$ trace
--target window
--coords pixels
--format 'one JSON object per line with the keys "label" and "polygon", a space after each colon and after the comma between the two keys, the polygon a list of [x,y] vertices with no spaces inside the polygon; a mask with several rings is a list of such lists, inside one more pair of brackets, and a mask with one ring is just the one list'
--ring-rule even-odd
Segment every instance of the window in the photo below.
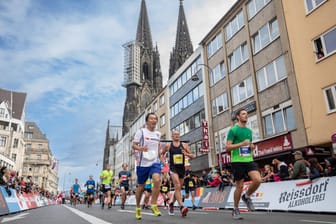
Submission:
{"label": "window", "polygon": [[164,113],[161,117],[160,115],[160,125],[162,128],[165,124],[166,122],[165,115]]}
{"label": "window", "polygon": [[16,161],[17,155],[14,153],[12,155],[12,159],[15,163]]}
{"label": "window", "polygon": [[265,136],[270,136],[278,134],[283,132],[292,130],[296,128],[296,126],[293,109],[292,106],[288,106],[290,107],[284,107],[263,116],[263,117]]}
{"label": "window", "polygon": [[253,53],[255,54],[265,47],[270,43],[276,39],[279,35],[279,31],[278,22],[276,18],[272,20],[259,29],[257,33],[252,36],[253,49]]}
{"label": "window", "polygon": [[313,10],[319,6],[324,2],[327,0],[305,0],[307,13],[311,12]]}
{"label": "window", "polygon": [[13,148],[18,148],[19,139],[15,138],[13,144]]}
{"label": "window", "polygon": [[243,44],[237,48],[228,56],[229,60],[229,68],[230,72],[231,72],[237,68],[246,61],[248,60],[248,57],[247,44],[245,43]]}
{"label": "window", "polygon": [[267,88],[277,82],[278,82],[288,76],[287,75],[287,74],[285,66],[284,58],[285,57],[281,56],[269,64],[257,71],[257,77],[258,91],[261,91]]}
{"label": "window", "polygon": [[26,135],[27,139],[32,139],[33,137],[33,133],[31,132],[27,132]]}
{"label": "window", "polygon": [[160,106],[164,105],[165,103],[165,95],[161,95],[160,98]]}
{"label": "window", "polygon": [[43,145],[42,144],[38,144],[38,149],[42,149],[43,147]]}
{"label": "window", "polygon": [[252,96],[253,96],[254,93],[253,92],[252,79],[250,75],[246,80],[244,80],[231,88],[233,105],[235,105],[239,103]]}
{"label": "window", "polygon": [[329,87],[325,89],[324,90],[325,99],[327,104],[327,110],[329,113],[334,112],[336,112],[336,85]]}
{"label": "window", "polygon": [[316,55],[316,59],[320,59],[328,55],[332,54],[336,52],[336,27],[333,28],[314,40],[314,44]]}
{"label": "window", "polygon": [[171,96],[177,91],[184,86],[185,83],[191,78],[193,74],[197,72],[196,70],[198,66],[198,64],[200,64],[202,63],[200,57],[198,57],[181,75],[169,86],[170,92],[170,96]]}
{"label": "window", "polygon": [[154,104],[154,112],[157,112],[158,110],[158,104],[157,100]]}
{"label": "window", "polygon": [[182,98],[177,102],[170,108],[171,112],[171,116],[173,117],[175,116],[183,110],[185,109],[201,97],[203,96],[202,84],[199,85],[189,92]]}
{"label": "window", "polygon": [[207,48],[208,52],[208,58],[209,58],[214,54],[222,47],[222,34],[220,33],[208,44]]}
{"label": "window", "polygon": [[5,109],[4,108],[0,108],[0,116],[1,118],[5,118]]}
{"label": "window", "polygon": [[243,11],[240,11],[229,23],[225,28],[226,41],[227,41],[233,37],[244,25],[244,20]]}
{"label": "window", "polygon": [[251,0],[247,5],[248,18],[249,20],[257,14],[262,8],[268,4],[271,0]]}
{"label": "window", "polygon": [[221,63],[217,65],[211,70],[210,75],[210,85],[212,86],[220,80],[224,78],[225,76],[225,67],[224,62],[221,62]]}
{"label": "window", "polygon": [[41,155],[39,153],[37,156],[38,161],[39,160],[41,160]]}
{"label": "window", "polygon": [[4,136],[0,136],[0,147],[5,147],[6,145],[6,137]]}
{"label": "window", "polygon": [[216,99],[212,101],[213,116],[215,116],[220,113],[228,109],[229,108],[228,103],[227,94],[226,92],[221,95],[217,97],[216,98]]}

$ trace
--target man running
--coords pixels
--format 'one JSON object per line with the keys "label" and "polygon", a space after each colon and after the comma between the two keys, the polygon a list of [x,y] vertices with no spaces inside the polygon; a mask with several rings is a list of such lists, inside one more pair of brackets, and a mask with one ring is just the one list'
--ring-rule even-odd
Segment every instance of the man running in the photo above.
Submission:
{"label": "man running", "polygon": [[124,209],[125,207],[125,203],[128,191],[129,191],[129,181],[131,178],[131,172],[127,170],[128,165],[125,162],[124,164],[123,162],[122,167],[123,170],[119,172],[119,184],[121,191],[122,196],[121,209]]}
{"label": "man running", "polygon": [[160,145],[160,141],[161,133],[155,130],[156,125],[158,120],[157,115],[153,113],[148,113],[145,118],[146,124],[146,128],[142,128],[135,134],[132,146],[137,153],[138,166],[136,167],[136,171],[138,179],[138,186],[136,192],[136,219],[140,220],[142,218],[141,213],[140,203],[143,191],[144,191],[144,184],[147,179],[151,176],[153,182],[151,204],[151,210],[155,216],[161,216],[161,212],[159,210],[157,205],[157,201],[159,193],[161,181],[161,169],[159,157]]}
{"label": "man running", "polygon": [[76,177],[75,182],[72,186],[72,197],[71,195],[73,204],[75,206],[78,200],[79,200],[79,196],[81,189],[80,190],[80,185],[78,184],[78,180]]}
{"label": "man running", "polygon": [[88,202],[87,206],[90,207],[88,206],[92,205],[92,203],[94,199],[95,187],[95,181],[93,180],[93,176],[91,175],[90,174],[89,178],[84,185],[84,187],[87,187],[86,193],[87,195],[87,204]]}
{"label": "man running", "polygon": [[243,189],[244,179],[247,174],[250,178],[252,182],[246,192],[242,197],[243,202],[247,205],[247,207],[250,211],[254,211],[254,207],[250,196],[256,191],[259,186],[261,182],[261,176],[258,170],[257,166],[253,161],[253,151],[255,147],[252,141],[252,130],[246,127],[246,124],[248,120],[248,112],[244,109],[240,109],[236,114],[236,118],[239,122],[229,130],[227,139],[226,150],[231,153],[231,164],[234,178],[236,182],[236,188],[234,194],[234,208],[232,213],[233,219],[242,219],[239,209],[239,203],[240,199]]}
{"label": "man running", "polygon": [[108,164],[106,164],[105,170],[102,171],[100,175],[101,183],[102,181],[102,186],[103,194],[105,194],[105,197],[101,197],[103,198],[102,201],[103,199],[101,206],[102,204],[102,209],[104,208],[105,198],[106,196],[107,198],[108,209],[109,208],[111,208],[111,184],[113,175],[113,171],[110,170],[110,165]]}
{"label": "man running", "polygon": [[173,182],[175,189],[174,195],[172,200],[169,205],[169,209],[168,214],[170,215],[174,215],[174,203],[177,199],[178,204],[179,204],[182,217],[186,216],[188,212],[188,207],[184,207],[182,201],[181,190],[184,182],[185,170],[185,157],[193,158],[196,156],[190,152],[188,144],[180,142],[180,133],[174,130],[172,133],[172,143],[167,143],[162,151],[162,155],[165,155],[165,153],[169,152],[170,176]]}
{"label": "man running", "polygon": [[186,172],[186,175],[184,180],[185,192],[185,197],[183,198],[187,199],[189,198],[189,194],[191,194],[192,209],[195,210],[196,208],[195,203],[195,199],[197,184],[196,186],[195,176],[193,175],[191,170],[190,170]]}

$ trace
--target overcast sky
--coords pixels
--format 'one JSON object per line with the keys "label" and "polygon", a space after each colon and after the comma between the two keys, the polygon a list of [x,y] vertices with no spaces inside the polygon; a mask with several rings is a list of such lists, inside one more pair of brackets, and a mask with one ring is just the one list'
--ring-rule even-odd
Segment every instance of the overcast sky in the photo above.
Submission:
{"label": "overcast sky", "polygon": [[[50,146],[53,154],[59,161],[59,189],[68,188],[76,176],[82,184],[91,173],[97,180],[101,167],[106,129],[108,120],[114,125],[121,125],[126,89],[121,86],[123,78],[123,44],[135,38],[136,30],[140,8],[141,0],[11,0],[0,1],[0,88],[27,93],[26,112],[26,120],[35,122],[46,135],[50,142]],[[147,7],[153,42],[158,44],[164,83],[167,83],[169,56],[175,41],[179,4],[179,0],[146,0]],[[184,8],[194,49],[202,39],[232,5],[235,0],[184,0]]]}

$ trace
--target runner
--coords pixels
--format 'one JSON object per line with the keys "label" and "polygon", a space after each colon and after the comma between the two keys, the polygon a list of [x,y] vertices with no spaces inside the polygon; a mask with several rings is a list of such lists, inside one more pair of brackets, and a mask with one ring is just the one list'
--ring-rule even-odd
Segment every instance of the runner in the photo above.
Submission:
{"label": "runner", "polygon": [[142,209],[149,209],[149,201],[152,191],[152,181],[151,177],[147,179],[144,186],[144,193],[145,195],[142,207]]}
{"label": "runner", "polygon": [[140,203],[143,191],[144,191],[144,184],[147,179],[151,176],[153,182],[151,204],[151,210],[155,216],[161,216],[161,212],[159,210],[157,206],[157,201],[160,188],[161,180],[161,169],[159,157],[160,145],[160,140],[161,134],[159,131],[155,131],[155,129],[158,119],[156,114],[152,113],[148,113],[145,118],[146,124],[146,128],[142,128],[138,130],[134,137],[133,145],[133,149],[137,151],[137,157],[138,165],[136,168],[137,177],[138,181],[138,186],[136,192],[136,219],[140,220],[142,218],[141,213]]}
{"label": "runner", "polygon": [[[110,165],[108,164],[106,164],[105,170],[102,171],[100,175],[100,178],[102,182],[102,188],[103,194],[102,201],[101,205],[103,210],[105,202],[105,198],[106,196],[107,198],[107,202],[109,210],[110,209],[112,205],[111,204],[111,184],[113,175],[113,171],[110,170]],[[105,197],[104,196],[105,194]]]}
{"label": "runner", "polygon": [[251,212],[255,210],[250,196],[256,191],[259,186],[261,182],[261,176],[258,169],[257,165],[253,161],[253,151],[255,147],[252,141],[252,133],[251,129],[247,128],[246,125],[248,118],[248,114],[245,109],[241,109],[236,113],[236,117],[239,122],[229,130],[227,139],[226,150],[231,153],[231,164],[234,178],[236,182],[236,188],[234,194],[234,208],[232,213],[233,219],[242,219],[239,209],[239,203],[240,199],[243,189],[244,179],[247,174],[250,178],[252,182],[246,192],[242,197],[243,203],[244,201],[247,207]]}
{"label": "runner", "polygon": [[88,206],[92,205],[93,200],[94,202],[95,185],[95,181],[93,180],[93,176],[91,175],[90,174],[89,178],[84,185],[84,187],[87,187],[86,193],[87,197],[87,204],[88,202],[87,206],[90,207]]}
{"label": "runner", "polygon": [[125,207],[125,203],[127,194],[129,190],[129,180],[131,180],[131,172],[127,170],[128,165],[125,162],[124,164],[123,162],[122,167],[123,170],[119,172],[119,184],[121,191],[122,196],[121,205],[121,209],[124,209]]}
{"label": "runner", "polygon": [[191,195],[192,209],[194,210],[196,209],[195,202],[195,197],[197,185],[191,170],[187,170],[189,171],[186,171],[186,175],[184,180],[185,192],[185,197],[183,198],[188,199],[189,197],[189,192]]}
{"label": "runner", "polygon": [[165,155],[165,153],[169,152],[170,174],[175,190],[173,198],[169,206],[168,215],[174,215],[174,204],[177,199],[178,204],[179,204],[182,217],[186,216],[188,212],[188,207],[184,207],[182,201],[181,190],[184,182],[185,170],[185,156],[192,158],[196,157],[190,152],[188,144],[180,142],[180,133],[177,131],[172,131],[172,136],[173,142],[165,145],[164,149],[162,151],[162,155]]}
{"label": "runner", "polygon": [[160,191],[162,196],[164,200],[164,206],[166,210],[167,207],[167,203],[168,201],[168,205],[170,199],[168,194],[170,190],[170,183],[168,173],[165,173],[163,178],[162,180],[161,187]]}
{"label": "runner", "polygon": [[71,197],[72,205],[76,206],[77,202],[79,199],[79,195],[80,191],[81,191],[79,183],[78,185],[78,180],[76,177],[75,182],[72,186],[71,190],[71,194],[72,192]]}

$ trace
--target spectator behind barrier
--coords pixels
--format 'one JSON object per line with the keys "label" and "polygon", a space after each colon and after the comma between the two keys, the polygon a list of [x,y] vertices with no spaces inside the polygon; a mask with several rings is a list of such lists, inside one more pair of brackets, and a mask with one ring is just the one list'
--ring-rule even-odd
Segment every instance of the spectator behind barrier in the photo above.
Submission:
{"label": "spectator behind barrier", "polygon": [[326,158],[325,161],[326,165],[325,174],[328,176],[335,176],[336,174],[336,159],[333,157],[328,157],[330,158]]}
{"label": "spectator behind barrier", "polygon": [[289,173],[288,169],[289,169],[287,164],[284,162],[277,159],[273,159],[272,163],[275,167],[275,173],[277,173],[281,180],[285,180],[289,178]]}
{"label": "spectator behind barrier", "polygon": [[294,157],[295,157],[295,161],[292,176],[291,174],[291,179],[303,179],[307,177],[307,170],[306,161],[304,159],[301,151],[297,151],[293,153]]}

